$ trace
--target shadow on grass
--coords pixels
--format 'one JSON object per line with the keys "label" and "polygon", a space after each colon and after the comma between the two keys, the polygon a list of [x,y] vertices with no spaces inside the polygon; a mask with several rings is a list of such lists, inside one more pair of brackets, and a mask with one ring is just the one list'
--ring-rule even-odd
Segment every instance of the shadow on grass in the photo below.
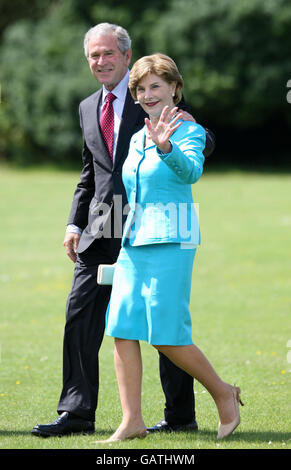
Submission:
{"label": "shadow on grass", "polygon": [[[286,443],[291,440],[291,432],[280,432],[268,430],[262,431],[237,431],[226,439],[225,440],[217,441],[217,431],[200,430],[194,433],[192,432],[162,433],[151,433],[147,436],[153,440],[156,436],[165,437],[166,435],[171,436],[171,439],[177,437],[177,439],[183,437],[183,438],[195,440],[196,439],[208,441],[222,442],[234,442],[238,443],[241,442],[245,444],[246,442],[253,443],[275,444],[276,443]],[[80,437],[96,438],[100,437],[107,439],[103,436],[109,435],[107,437],[112,434],[113,430],[103,429],[102,430],[98,429],[92,434],[87,434],[83,433],[77,434],[70,434],[60,437],[58,436],[43,438],[34,435],[35,439],[60,439],[72,438],[73,436]],[[2,437],[33,436],[30,430],[0,430],[0,438]]]}
{"label": "shadow on grass", "polygon": [[[68,434],[64,436],[55,436],[41,437],[44,439],[55,438],[59,438],[61,437],[62,439],[66,438],[70,438],[73,436],[95,436],[109,434],[111,434],[115,431],[111,429],[107,429],[101,430],[103,429],[99,429],[93,433],[76,433]],[[26,435],[35,437],[36,439],[40,437],[38,436],[34,436],[31,432],[31,430],[0,430],[0,438],[3,437],[9,437],[26,436]]]}
{"label": "shadow on grass", "polygon": [[[238,441],[254,443],[254,442],[271,443],[280,443],[284,442],[291,441],[291,432],[281,432],[269,430],[261,431],[242,431],[238,430],[226,439],[217,442],[225,442]],[[199,437],[199,439],[212,440],[216,440],[217,433],[212,431],[203,430],[199,430],[197,434]],[[190,435],[190,433],[187,434]]]}

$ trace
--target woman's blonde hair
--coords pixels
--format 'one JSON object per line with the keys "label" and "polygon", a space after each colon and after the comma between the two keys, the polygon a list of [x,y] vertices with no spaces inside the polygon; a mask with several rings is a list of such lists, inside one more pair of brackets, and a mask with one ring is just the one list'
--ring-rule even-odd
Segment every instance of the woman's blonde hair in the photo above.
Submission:
{"label": "woman's blonde hair", "polygon": [[182,89],[184,84],[183,80],[175,63],[170,57],[160,53],[155,53],[141,58],[135,62],[130,72],[129,87],[133,99],[136,100],[137,98],[136,92],[138,84],[145,75],[152,73],[158,76],[168,83],[176,82],[176,87],[175,94],[173,98],[174,103],[177,104],[181,101],[182,95]]}

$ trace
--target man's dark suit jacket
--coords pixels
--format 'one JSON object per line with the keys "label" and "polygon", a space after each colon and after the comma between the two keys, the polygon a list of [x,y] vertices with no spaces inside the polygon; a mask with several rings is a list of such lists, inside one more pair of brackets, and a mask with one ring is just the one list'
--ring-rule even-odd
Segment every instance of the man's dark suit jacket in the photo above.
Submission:
{"label": "man's dark suit jacket", "polygon": [[[139,104],[135,104],[128,89],[123,111],[115,157],[113,164],[101,134],[98,117],[99,102],[102,96],[102,88],[81,102],[80,107],[80,123],[83,135],[83,167],[80,180],[75,191],[68,224],[74,224],[83,230],[78,247],[78,253],[85,251],[95,239],[110,233],[113,226],[113,220],[117,225],[115,234],[121,234],[121,227],[124,223],[127,214],[117,214],[123,211],[118,206],[118,211],[112,210],[117,197],[122,197],[122,208],[127,203],[126,194],[121,178],[122,166],[128,153],[129,143],[132,135],[143,127],[145,117],[147,116]],[[203,153],[206,157],[213,151],[215,143],[213,134],[206,130],[206,146]],[[190,111],[182,99],[178,107]],[[110,235],[114,236],[113,229]]]}

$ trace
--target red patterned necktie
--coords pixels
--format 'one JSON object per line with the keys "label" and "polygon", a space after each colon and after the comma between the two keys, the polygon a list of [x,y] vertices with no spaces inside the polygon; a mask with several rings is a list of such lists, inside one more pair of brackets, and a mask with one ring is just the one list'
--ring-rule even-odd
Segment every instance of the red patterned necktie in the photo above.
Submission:
{"label": "red patterned necktie", "polygon": [[113,145],[114,123],[114,118],[113,101],[117,98],[113,93],[108,93],[105,99],[105,102],[102,109],[100,119],[100,125],[101,131],[109,152],[111,159],[113,159]]}

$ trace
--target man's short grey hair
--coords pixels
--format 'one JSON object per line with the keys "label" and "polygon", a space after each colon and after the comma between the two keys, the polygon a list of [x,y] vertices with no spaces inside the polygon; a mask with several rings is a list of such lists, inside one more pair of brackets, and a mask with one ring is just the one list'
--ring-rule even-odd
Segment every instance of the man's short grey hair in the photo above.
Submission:
{"label": "man's short grey hair", "polygon": [[109,35],[111,34],[116,37],[118,47],[124,55],[131,47],[131,40],[127,31],[122,27],[118,25],[107,23],[100,23],[93,27],[88,30],[85,36],[84,41],[84,49],[86,57],[88,58],[89,51],[88,50],[88,45],[89,41],[92,37],[96,37],[102,35]]}

